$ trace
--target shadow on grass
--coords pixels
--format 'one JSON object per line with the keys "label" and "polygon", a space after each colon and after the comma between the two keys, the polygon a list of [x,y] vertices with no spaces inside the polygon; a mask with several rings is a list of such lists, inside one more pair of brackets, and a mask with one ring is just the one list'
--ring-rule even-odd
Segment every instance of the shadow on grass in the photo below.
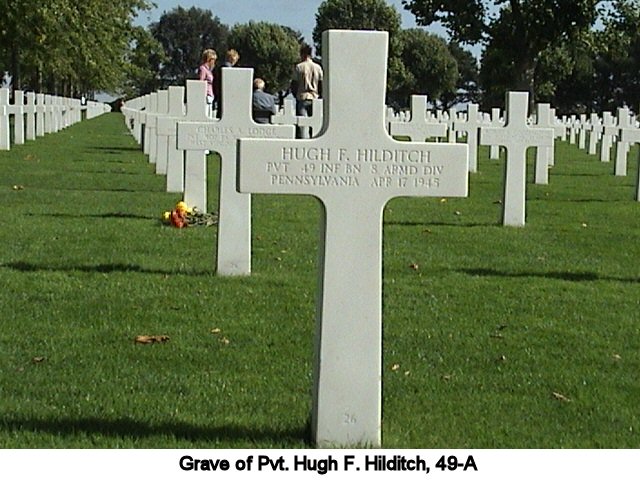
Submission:
{"label": "shadow on grass", "polygon": [[229,425],[206,427],[180,422],[166,422],[158,424],[152,424],[129,418],[113,419],[106,419],[95,417],[86,418],[40,419],[7,419],[0,421],[0,428],[6,432],[26,431],[37,433],[45,433],[61,436],[73,436],[96,435],[119,438],[120,437],[138,439],[160,436],[172,437],[179,440],[194,441],[237,441],[250,443],[263,442],[278,444],[284,444],[288,443],[297,444],[301,442],[308,443],[310,437],[308,426],[280,430],[276,428],[253,428],[249,426]]}
{"label": "shadow on grass", "polygon": [[107,153],[115,154],[119,154],[123,152],[133,152],[131,151],[141,152],[141,148],[137,146],[110,146],[106,147],[96,146],[88,149],[88,151],[99,151]]}
{"label": "shadow on grass", "polygon": [[0,264],[0,268],[7,268],[22,272],[70,272],[101,273],[105,274],[112,273],[139,273],[159,275],[174,275],[197,276],[215,276],[214,270],[206,271],[190,271],[168,270],[150,269],[144,268],[139,265],[118,263],[112,264],[82,265],[62,266],[42,265],[24,262],[10,262],[12,263]]}
{"label": "shadow on grass", "polygon": [[74,219],[83,218],[106,218],[131,219],[158,220],[158,217],[141,215],[131,214],[130,213],[114,212],[115,213],[95,214],[88,214],[84,215],[60,213],[42,214],[27,213],[26,216],[48,217],[63,218],[70,218]]}
{"label": "shadow on grass", "polygon": [[384,222],[384,226],[400,226],[419,227],[442,226],[454,226],[471,228],[478,227],[502,227],[501,223],[497,222],[491,223],[477,223],[455,222],[432,222],[396,221],[390,221],[388,222]]}
{"label": "shadow on grass", "polygon": [[521,278],[532,277],[554,279],[577,282],[602,281],[610,281],[630,283],[640,283],[640,278],[621,278],[602,276],[592,272],[504,272],[492,269],[462,269],[456,271],[474,276],[493,277]]}

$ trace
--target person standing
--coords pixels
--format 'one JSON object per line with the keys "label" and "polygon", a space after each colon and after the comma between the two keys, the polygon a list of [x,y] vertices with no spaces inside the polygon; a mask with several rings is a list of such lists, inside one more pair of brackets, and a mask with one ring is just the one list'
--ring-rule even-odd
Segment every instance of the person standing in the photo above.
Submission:
{"label": "person standing", "polygon": [[215,92],[215,77],[213,72],[216,60],[217,60],[217,54],[215,50],[211,49],[205,49],[202,55],[201,64],[198,70],[198,79],[206,82],[206,102],[210,111],[212,111],[215,99],[214,90]]}
{"label": "person standing", "polygon": [[276,97],[268,93],[264,92],[265,84],[264,80],[256,77],[253,83],[254,87],[252,103],[252,114],[253,118],[256,123],[267,124],[271,122],[271,117],[277,113]]}
{"label": "person standing", "polygon": [[[301,61],[295,66],[291,89],[296,98],[296,115],[301,116],[310,116],[313,114],[312,107],[314,99],[320,98],[323,76],[323,71],[321,66],[312,60],[312,48],[308,45],[303,45],[300,50],[300,57]],[[297,138],[309,138],[309,131],[308,127],[298,127]]]}

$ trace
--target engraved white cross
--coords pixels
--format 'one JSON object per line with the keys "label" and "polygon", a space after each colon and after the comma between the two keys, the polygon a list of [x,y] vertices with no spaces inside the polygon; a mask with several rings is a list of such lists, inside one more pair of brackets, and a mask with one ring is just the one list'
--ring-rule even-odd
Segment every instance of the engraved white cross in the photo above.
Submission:
{"label": "engraved white cross", "polygon": [[486,145],[500,144],[506,148],[506,169],[504,189],[503,210],[503,224],[510,226],[525,226],[525,208],[526,166],[527,162],[526,155],[527,148],[531,146],[540,147],[553,147],[553,129],[534,128],[527,126],[528,110],[528,92],[508,92],[506,98],[506,127],[498,128],[485,126],[481,128],[481,144]]}
{"label": "engraved white cross", "polygon": [[[318,197],[324,205],[320,249],[320,270],[316,326],[317,330],[312,417],[312,429],[315,442],[321,446],[380,444],[381,399],[382,263],[382,212],[387,201],[397,196],[466,196],[468,188],[467,146],[459,144],[400,142],[393,140],[385,130],[385,101],[388,34],[384,32],[331,30],[323,33],[323,57],[325,76],[324,129],[318,138],[292,141],[272,140],[239,140],[239,191],[255,193],[308,194]],[[354,56],[352,52],[364,52],[368,55]]]}
{"label": "engraved white cross", "polygon": [[217,240],[217,274],[222,275],[248,275],[251,270],[251,196],[236,190],[237,170],[237,140],[241,138],[293,138],[295,134],[294,126],[288,125],[257,124],[252,117],[252,94],[253,68],[222,68],[222,118],[215,122],[178,122],[178,145],[180,149],[193,150],[205,148],[219,153],[221,160],[218,231]]}

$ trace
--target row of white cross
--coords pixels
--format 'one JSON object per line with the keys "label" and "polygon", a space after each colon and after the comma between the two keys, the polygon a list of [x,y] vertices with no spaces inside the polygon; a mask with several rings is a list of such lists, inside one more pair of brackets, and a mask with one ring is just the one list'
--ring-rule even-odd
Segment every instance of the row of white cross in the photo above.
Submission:
{"label": "row of white cross", "polygon": [[[12,144],[19,145],[24,144],[26,140],[34,140],[49,133],[54,133],[75,123],[79,122],[82,118],[82,110],[86,110],[86,118],[92,118],[110,110],[109,106],[103,103],[89,101],[86,106],[81,104],[81,100],[46,94],[17,90],[13,91],[13,104],[10,100],[10,89],[2,87],[0,91],[0,150],[9,150]],[[10,117],[13,117],[13,129],[10,126]],[[10,137],[13,130],[13,138]]]}
{"label": "row of white cross", "polygon": [[[426,118],[426,98],[414,97],[410,121],[394,121],[384,105],[388,41],[386,32],[332,30],[323,34],[324,99],[322,121],[313,125],[313,138],[295,140],[293,125],[255,123],[251,117],[252,69],[222,69],[223,118],[213,120],[207,111],[204,82],[188,81],[185,90],[178,86],[129,101],[123,111],[130,129],[160,173],[167,174],[167,191],[183,192],[186,203],[206,209],[206,151],[219,152],[221,165],[217,271],[219,275],[248,275],[251,270],[251,230],[250,193],[314,194],[323,203],[312,420],[313,437],[318,446],[381,445],[381,413],[382,211],[388,200],[400,196],[467,197],[469,172],[477,171],[477,145],[501,145],[507,152],[504,206],[504,225],[524,226],[526,149],[531,146],[538,147],[541,183],[553,161],[554,138],[567,128],[558,124],[549,105],[538,106],[536,125],[528,124],[528,94],[521,92],[508,93],[504,124],[481,125],[476,106],[470,105],[465,120],[456,116],[448,131],[465,132],[468,144],[450,142],[423,143],[424,138],[444,137],[447,128]],[[400,142],[390,135],[408,136],[415,141]],[[292,116],[286,110],[276,121]],[[358,51],[367,51],[367,56],[352,56]]]}

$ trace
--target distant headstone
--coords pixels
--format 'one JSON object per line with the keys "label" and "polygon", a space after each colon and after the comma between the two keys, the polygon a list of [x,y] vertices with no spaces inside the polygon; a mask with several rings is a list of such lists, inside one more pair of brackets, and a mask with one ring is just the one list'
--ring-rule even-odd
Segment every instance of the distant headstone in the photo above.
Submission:
{"label": "distant headstone", "polygon": [[613,140],[613,139],[618,133],[618,128],[615,120],[611,113],[612,112],[603,112],[603,131],[601,143],[600,160],[603,162],[610,162],[610,152]]}
{"label": "distant headstone", "polygon": [[[501,112],[500,108],[492,108],[491,112],[491,116],[490,123],[491,121],[491,126],[496,127],[501,127],[502,125],[501,116]],[[490,148],[489,158],[492,160],[499,160],[500,149],[498,145],[491,145]]]}
{"label": "distant headstone", "polygon": [[[548,184],[548,173],[549,169],[554,163],[554,146],[552,140],[552,144],[550,147],[546,146],[539,146],[536,150],[535,177],[534,183],[539,184]],[[537,105],[536,128],[551,129],[553,132],[554,124],[554,118],[550,104],[541,103]]]}
{"label": "distant headstone", "polygon": [[25,143],[25,134],[24,111],[24,93],[20,90],[14,90],[14,100],[13,105],[10,104],[7,109],[7,112],[14,117],[14,144],[20,145]]}
{"label": "distant headstone", "polygon": [[427,96],[423,95],[411,95],[411,111],[410,120],[406,122],[390,122],[389,127],[391,136],[403,136],[408,137],[412,141],[417,141],[421,142],[436,137],[444,137],[446,134],[447,126],[429,119],[427,115]]}
{"label": "distant headstone", "polygon": [[[618,131],[619,140],[617,143],[616,154],[616,158],[614,166],[614,175],[619,176],[626,176],[627,172],[627,158],[629,150],[629,144],[621,136]],[[630,112],[628,108],[624,107],[618,109],[617,124],[619,130],[632,128]]]}
{"label": "distant headstone", "polygon": [[26,140],[36,140],[36,96],[35,92],[26,92],[26,103],[24,109],[26,116]]}
{"label": "distant headstone", "polygon": [[306,129],[308,137],[306,138],[312,138],[317,136],[320,134],[323,124],[323,98],[312,99],[312,114],[309,116],[296,116],[298,128]]}
{"label": "distant headstone", "polygon": [[177,147],[177,123],[185,119],[185,108],[184,101],[185,91],[184,87],[174,86],[168,88],[168,114],[159,118],[157,125],[157,133],[159,142],[165,141],[166,149],[166,157],[158,159],[157,172],[166,173],[167,177],[166,184],[168,192],[184,192],[184,151]]}
{"label": "distant headstone", "polygon": [[[312,418],[312,433],[318,446],[380,446],[381,405],[382,213],[387,200],[399,196],[466,196],[468,183],[467,146],[458,144],[399,142],[390,138],[386,131],[384,106],[388,41],[387,32],[329,30],[323,33],[323,57],[325,76],[324,131],[319,138],[307,140],[240,140],[238,159],[240,192],[315,195],[324,205],[320,251],[321,261]],[[366,56],[354,57],[353,52],[367,52]]]}
{"label": "distant headstone", "polygon": [[9,103],[9,88],[0,88],[0,150],[10,150],[10,125],[8,109]]}
{"label": "distant headstone", "polygon": [[[640,128],[638,128],[634,125],[629,125],[621,129],[621,141],[622,141],[629,145],[632,144],[640,143]],[[636,184],[636,201],[640,201],[640,166],[639,164],[637,173]]]}
{"label": "distant headstone", "polygon": [[597,145],[599,140],[600,140],[603,128],[600,118],[597,113],[593,113],[590,115],[589,126],[589,134],[588,153],[591,155],[597,155]]}
{"label": "distant headstone", "polygon": [[508,92],[506,98],[506,124],[504,128],[482,127],[481,132],[481,141],[483,145],[499,144],[505,147],[507,157],[505,171],[503,210],[503,224],[507,226],[525,226],[525,211],[526,169],[527,162],[526,153],[529,146],[542,147],[552,147],[554,134],[552,129],[534,128],[527,126],[528,110],[528,92]]}
{"label": "distant headstone", "polygon": [[[188,140],[188,149],[181,144],[180,129],[180,123],[178,123],[177,142],[178,148],[185,151],[184,188],[184,200],[190,207],[194,207],[203,212],[207,212],[207,164],[206,159],[208,151],[205,140],[199,139],[197,135],[187,139],[183,137],[183,140]],[[186,112],[185,121],[204,124],[203,131],[207,131],[207,127],[210,123],[213,127],[219,120],[211,118],[209,105],[205,102],[206,94],[206,82],[197,80],[186,80]],[[194,145],[197,141],[201,142]]]}
{"label": "distant headstone", "polygon": [[[295,138],[294,126],[265,124],[255,122],[252,117],[252,93],[253,69],[245,68],[226,68],[222,75],[222,118],[216,122],[178,122],[178,147],[185,150],[195,150],[202,147],[219,153],[221,161],[217,246],[217,274],[227,276],[251,274],[251,195],[237,192],[236,186],[237,176],[237,140],[243,138]],[[206,178],[201,180],[206,183]]]}
{"label": "distant headstone", "polygon": [[459,120],[454,123],[455,132],[466,133],[469,156],[469,172],[477,172],[477,158],[478,136],[479,129],[481,125],[478,118],[478,105],[472,103],[467,106],[467,116],[466,121]]}

